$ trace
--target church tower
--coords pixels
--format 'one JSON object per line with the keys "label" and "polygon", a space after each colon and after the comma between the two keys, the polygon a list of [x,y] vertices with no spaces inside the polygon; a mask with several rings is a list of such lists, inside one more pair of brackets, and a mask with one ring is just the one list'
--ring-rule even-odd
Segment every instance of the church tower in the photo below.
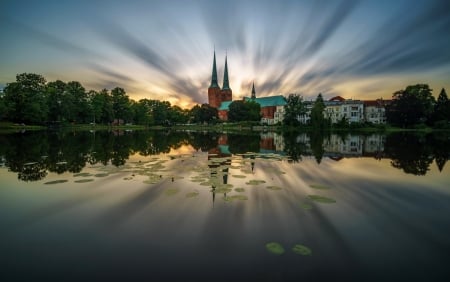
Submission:
{"label": "church tower", "polygon": [[218,84],[217,76],[216,61],[215,51],[214,50],[213,65],[212,72],[211,83],[208,89],[208,102],[211,107],[213,107],[217,108],[220,106],[221,102],[221,90]]}
{"label": "church tower", "polygon": [[255,90],[254,81],[252,87],[251,98],[252,100],[256,99],[256,94]]}
{"label": "church tower", "polygon": [[228,72],[227,60],[227,56],[226,55],[225,60],[224,77],[223,81],[223,85],[221,93],[221,100],[224,101],[231,101],[232,99],[232,91],[229,85]]}
{"label": "church tower", "polygon": [[223,85],[222,90],[218,83],[217,75],[216,60],[215,52],[214,50],[213,65],[211,83],[208,89],[208,102],[211,107],[219,108],[223,101],[232,101],[232,91],[229,85],[228,71],[227,60],[227,55],[225,58],[225,63],[224,74]]}

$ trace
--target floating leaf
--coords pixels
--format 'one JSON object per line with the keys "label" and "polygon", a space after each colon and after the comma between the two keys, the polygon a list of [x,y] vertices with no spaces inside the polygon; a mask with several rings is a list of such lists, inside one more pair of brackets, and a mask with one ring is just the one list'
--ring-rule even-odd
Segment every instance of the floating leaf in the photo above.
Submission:
{"label": "floating leaf", "polygon": [[230,201],[239,200],[243,201],[248,200],[247,196],[243,195],[231,195],[233,196],[224,197],[224,200],[228,202]]}
{"label": "floating leaf", "polygon": [[312,205],[304,203],[302,203],[301,202],[300,207],[305,210],[310,210],[312,209]]}
{"label": "floating leaf", "polygon": [[199,193],[198,191],[193,191],[195,192],[190,192],[186,194],[186,198],[191,198],[196,197],[200,194]]}
{"label": "floating leaf", "polygon": [[282,188],[278,186],[267,186],[266,188],[270,190],[282,190]]}
{"label": "floating leaf", "polygon": [[123,180],[131,180],[134,178],[132,177],[124,177]]}
{"label": "floating leaf", "polygon": [[232,177],[239,178],[246,178],[246,175],[232,175]]}
{"label": "floating leaf", "polygon": [[76,174],[72,175],[75,177],[88,177],[93,175],[90,173],[78,173]]}
{"label": "floating leaf", "polygon": [[217,187],[219,188],[215,188],[210,191],[216,193],[221,194],[225,194],[231,192],[232,190],[231,188],[223,187]]}
{"label": "floating leaf", "polygon": [[249,180],[251,181],[245,183],[248,185],[257,185],[267,182],[263,180]]}
{"label": "floating leaf", "polygon": [[109,173],[99,173],[94,175],[96,177],[105,177],[109,175]]}
{"label": "floating leaf", "polygon": [[55,180],[53,181],[46,182],[43,184],[49,185],[58,184],[68,182],[68,180]]}
{"label": "floating leaf", "polygon": [[285,250],[282,245],[276,242],[270,242],[265,245],[267,250],[271,253],[277,255],[282,255],[285,251]]}
{"label": "floating leaf", "polygon": [[309,198],[314,201],[320,203],[334,203],[337,202],[333,199],[322,196],[316,195],[308,195]]}
{"label": "floating leaf", "polygon": [[242,193],[240,192],[245,192],[245,189],[243,188],[235,188],[234,190],[237,192]]}
{"label": "floating leaf", "polygon": [[82,179],[74,181],[76,183],[85,183],[94,181],[94,179]]}
{"label": "floating leaf", "polygon": [[178,188],[169,188],[165,190],[164,193],[168,196],[172,196],[176,194],[180,191]]}
{"label": "floating leaf", "polygon": [[300,255],[307,256],[311,255],[312,253],[311,249],[305,246],[300,244],[296,244],[292,249],[293,252]]}
{"label": "floating leaf", "polygon": [[317,184],[308,185],[312,188],[315,189],[330,189],[329,187],[322,185]]}

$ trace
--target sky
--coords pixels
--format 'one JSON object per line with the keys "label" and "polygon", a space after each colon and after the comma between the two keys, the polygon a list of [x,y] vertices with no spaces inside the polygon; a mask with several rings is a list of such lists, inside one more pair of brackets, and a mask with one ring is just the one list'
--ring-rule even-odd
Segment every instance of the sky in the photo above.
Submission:
{"label": "sky", "polygon": [[27,72],[42,74],[47,80],[80,81],[87,90],[122,87],[133,100],[142,98],[164,100],[188,109],[198,103],[207,103],[207,91],[211,78],[213,52],[216,52],[219,81],[222,85],[225,55],[228,59],[229,77],[234,99],[250,96],[253,81],[259,97],[294,93],[302,95],[305,100],[312,100],[321,92],[326,99],[338,95],[348,99],[363,99],[390,98],[394,92],[412,84],[428,83],[437,97],[442,87],[450,91],[450,1],[446,0],[338,0],[224,1],[166,0],[128,1],[102,0],[89,1],[41,0],[29,1],[1,0],[0,5],[0,89],[15,79],[16,74]]}

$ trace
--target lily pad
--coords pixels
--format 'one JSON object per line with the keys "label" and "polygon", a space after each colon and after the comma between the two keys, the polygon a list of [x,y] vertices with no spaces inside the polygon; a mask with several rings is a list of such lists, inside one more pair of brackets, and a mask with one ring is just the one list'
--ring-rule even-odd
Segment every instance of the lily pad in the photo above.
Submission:
{"label": "lily pad", "polygon": [[267,181],[261,180],[249,180],[251,181],[245,183],[248,185],[257,185],[265,183]]}
{"label": "lily pad", "polygon": [[324,190],[326,189],[330,189],[330,188],[324,185],[317,184],[313,184],[308,186],[312,187],[310,188],[316,189],[320,189]]}
{"label": "lily pad", "polygon": [[84,173],[79,173],[72,175],[75,177],[88,177],[93,175],[90,173],[86,173],[86,172]]}
{"label": "lily pad", "polygon": [[234,189],[235,191],[240,193],[245,192],[245,189],[243,188],[236,188]]}
{"label": "lily pad", "polygon": [[232,190],[231,188],[223,187],[217,187],[219,188],[215,188],[211,190],[212,192],[220,194],[230,193]]}
{"label": "lily pad", "polygon": [[232,175],[232,177],[237,178],[246,178],[246,175]]}
{"label": "lily pad", "polygon": [[180,191],[178,188],[169,188],[165,190],[164,193],[168,196],[172,196],[176,194]]}
{"label": "lily pad", "polygon": [[292,249],[293,252],[300,255],[307,256],[311,255],[312,253],[311,249],[305,246],[300,244],[296,244]]}
{"label": "lily pad", "polygon": [[285,251],[284,247],[279,243],[275,242],[270,242],[265,245],[267,250],[271,253],[275,255],[282,255]]}
{"label": "lily pad", "polygon": [[336,200],[322,196],[316,195],[308,195],[309,198],[314,201],[320,203],[335,203],[336,201]]}
{"label": "lily pad", "polygon": [[270,190],[282,190],[282,188],[278,186],[267,186],[266,188]]}
{"label": "lily pad", "polygon": [[43,184],[47,185],[50,185],[64,183],[69,181],[67,180],[56,180],[52,181],[46,182]]}
{"label": "lily pad", "polygon": [[81,180],[76,180],[73,182],[78,183],[85,183],[94,181],[94,179],[79,179]]}
{"label": "lily pad", "polygon": [[109,173],[99,173],[94,175],[96,177],[105,177],[109,175]]}
{"label": "lily pad", "polygon": [[196,197],[200,194],[199,193],[198,191],[193,191],[195,192],[190,192],[186,194],[186,198],[191,198]]}
{"label": "lily pad", "polygon": [[224,197],[224,201],[230,202],[231,201],[238,200],[243,201],[248,200],[247,196],[243,195],[231,195],[233,196]]}
{"label": "lily pad", "polygon": [[124,177],[123,180],[131,180],[134,178],[132,177]]}
{"label": "lily pad", "polygon": [[302,209],[307,210],[311,210],[313,208],[312,205],[304,203],[301,203],[300,206]]}

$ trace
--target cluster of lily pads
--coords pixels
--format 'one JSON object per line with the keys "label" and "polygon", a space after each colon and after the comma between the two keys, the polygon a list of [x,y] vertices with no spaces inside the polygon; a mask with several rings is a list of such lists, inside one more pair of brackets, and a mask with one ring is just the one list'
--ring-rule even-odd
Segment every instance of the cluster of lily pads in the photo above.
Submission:
{"label": "cluster of lily pads", "polygon": [[[276,242],[270,242],[265,245],[268,252],[269,252],[275,255],[281,255],[285,253],[285,249],[280,243]],[[292,252],[296,254],[304,256],[308,256],[312,254],[312,250],[308,247],[304,245],[300,244],[295,244],[291,249]]]}
{"label": "cluster of lily pads", "polygon": [[[320,195],[312,194],[313,195],[308,195],[308,200],[312,201],[312,202],[324,204],[329,204],[336,203],[336,200],[335,200],[331,198]],[[329,187],[324,185],[318,184],[312,184],[308,186],[313,189],[322,190],[326,190],[330,189]],[[298,205],[305,210],[310,210],[314,207],[310,203],[306,202],[303,202]]]}

